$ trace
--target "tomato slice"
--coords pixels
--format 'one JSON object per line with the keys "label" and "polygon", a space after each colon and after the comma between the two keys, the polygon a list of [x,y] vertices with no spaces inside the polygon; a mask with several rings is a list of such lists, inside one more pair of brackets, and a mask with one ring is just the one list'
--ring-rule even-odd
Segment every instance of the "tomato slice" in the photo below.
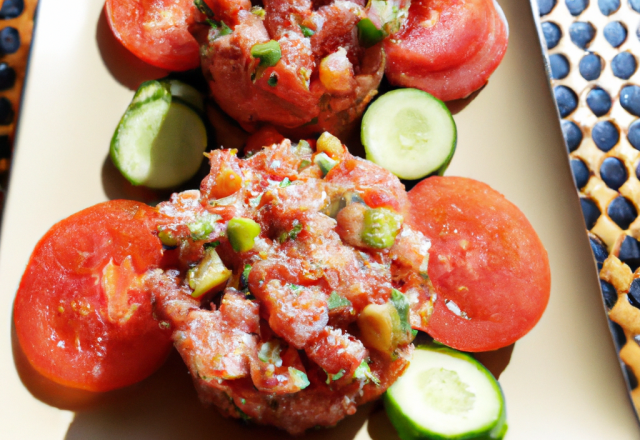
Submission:
{"label": "tomato slice", "polygon": [[14,323],[19,342],[28,360],[40,374],[60,384],[92,391],[105,391],[129,385],[144,379],[160,366],[171,349],[170,330],[162,328],[152,315],[150,292],[143,287],[142,276],[148,269],[158,267],[162,257],[162,245],[154,232],[161,217],[154,209],[137,202],[117,200],[96,205],[71,216],[53,226],[37,244],[22,278],[14,304]]}
{"label": "tomato slice", "polygon": [[511,344],[526,334],[539,320],[547,305],[550,292],[550,270],[546,251],[533,228],[519,209],[487,185],[472,179],[457,177],[431,177],[419,183],[408,193],[412,208],[408,223],[432,240],[428,273],[438,294],[433,313],[424,330],[437,340],[456,349],[472,352],[494,350]]}
{"label": "tomato slice", "polygon": [[427,2],[413,2],[410,8],[407,25],[390,39],[385,40],[384,46],[388,61],[386,74],[392,84],[422,89],[445,101],[464,98],[483,86],[500,63],[506,51],[508,39],[507,22],[499,5],[492,0],[459,0],[449,1],[440,0]]}
{"label": "tomato slice", "polygon": [[188,28],[194,21],[196,10],[192,0],[106,0],[105,7],[106,15],[110,26],[115,36],[125,47],[142,60],[154,66],[173,71],[182,71],[196,68],[200,65],[199,46],[196,40],[189,32]]}

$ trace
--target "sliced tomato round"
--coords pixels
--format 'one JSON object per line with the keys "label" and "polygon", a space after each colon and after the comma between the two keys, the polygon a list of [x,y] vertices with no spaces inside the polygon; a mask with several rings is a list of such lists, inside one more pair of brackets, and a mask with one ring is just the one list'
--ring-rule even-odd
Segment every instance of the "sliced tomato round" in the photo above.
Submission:
{"label": "sliced tomato round", "polygon": [[162,257],[162,245],[154,232],[161,217],[156,210],[138,202],[118,200],[96,205],[73,215],[54,225],[39,242],[32,254],[18,290],[14,305],[14,323],[19,342],[29,362],[42,375],[62,385],[93,391],[105,391],[129,385],[144,379],[160,366],[171,349],[170,330],[162,326],[153,317],[150,293],[144,286],[143,277],[146,271],[158,267]]}
{"label": "sliced tomato round", "polygon": [[487,185],[472,179],[457,177],[431,177],[419,183],[408,193],[411,204],[411,214],[407,223],[432,240],[428,273],[437,293],[434,310],[424,330],[437,340],[456,349],[473,352],[493,350],[510,345],[523,336],[539,321],[547,305],[550,292],[550,270],[547,253],[534,229],[520,210],[500,194]]}
{"label": "sliced tomato round", "polygon": [[106,0],[105,9],[108,22],[115,36],[125,47],[142,60],[154,66],[173,71],[182,71],[196,68],[200,65],[199,45],[188,29],[194,21],[196,10],[192,0]]}
{"label": "sliced tomato round", "polygon": [[506,51],[508,39],[508,29],[505,17],[499,5],[494,0],[438,0],[427,2],[413,2],[409,10],[408,22],[398,33],[384,43],[387,60],[386,74],[392,84],[402,86],[422,89],[445,101],[465,98],[483,86],[500,63]]}

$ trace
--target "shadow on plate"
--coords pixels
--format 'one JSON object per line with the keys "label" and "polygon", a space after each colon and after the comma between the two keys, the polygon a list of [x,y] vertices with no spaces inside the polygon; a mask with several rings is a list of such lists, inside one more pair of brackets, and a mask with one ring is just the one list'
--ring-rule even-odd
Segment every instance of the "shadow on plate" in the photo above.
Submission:
{"label": "shadow on plate", "polygon": [[114,78],[121,84],[130,89],[135,91],[141,83],[147,80],[165,77],[169,72],[146,63],[135,56],[118,41],[111,30],[107,21],[105,9],[103,8],[100,14],[96,28],[96,41],[104,64]]}

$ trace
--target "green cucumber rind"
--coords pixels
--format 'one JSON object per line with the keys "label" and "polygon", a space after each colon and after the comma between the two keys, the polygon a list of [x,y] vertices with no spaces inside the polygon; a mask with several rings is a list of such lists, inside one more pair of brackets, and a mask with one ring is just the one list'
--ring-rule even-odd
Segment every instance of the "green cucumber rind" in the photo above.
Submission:
{"label": "green cucumber rind", "polygon": [[421,95],[435,103],[443,110],[443,114],[447,115],[452,127],[452,136],[449,154],[441,163],[440,165],[427,169],[419,175],[405,175],[397,171],[394,174],[401,179],[410,180],[419,180],[429,176],[436,175],[443,176],[452,160],[457,147],[457,127],[452,115],[444,102],[427,92],[418,89],[410,88],[402,88],[385,93],[371,104],[365,113],[363,117],[361,128],[361,141],[365,149],[367,159],[383,167],[385,165],[377,162],[367,146],[372,144],[375,140],[369,138],[370,133],[367,127],[377,117],[378,109],[377,107],[383,105],[384,101],[391,99],[400,94],[416,94]]}
{"label": "green cucumber rind", "polygon": [[[111,140],[109,153],[112,161],[116,167],[121,173],[132,185],[136,186],[143,185],[145,181],[136,179],[129,173],[123,172],[123,169],[126,168],[120,159],[120,153],[122,148],[121,141],[123,130],[128,129],[129,119],[133,117],[136,113],[144,111],[143,107],[157,100],[164,101],[167,105],[167,111],[165,111],[158,127],[162,127],[172,101],[171,96],[168,92],[166,93],[158,92],[151,97],[134,103],[135,99],[127,109],[118,124]],[[166,91],[165,87],[161,88]]]}
{"label": "green cucumber rind", "polygon": [[443,353],[464,360],[473,364],[491,380],[492,387],[498,392],[502,403],[500,413],[495,424],[485,429],[452,436],[443,435],[439,433],[427,430],[406,416],[400,409],[402,405],[393,397],[393,393],[388,390],[383,396],[383,403],[387,414],[391,422],[395,428],[401,440],[502,440],[507,431],[508,427],[506,420],[506,410],[504,394],[497,380],[493,377],[492,373],[470,355],[438,344],[430,344],[416,347],[416,350],[426,350]]}

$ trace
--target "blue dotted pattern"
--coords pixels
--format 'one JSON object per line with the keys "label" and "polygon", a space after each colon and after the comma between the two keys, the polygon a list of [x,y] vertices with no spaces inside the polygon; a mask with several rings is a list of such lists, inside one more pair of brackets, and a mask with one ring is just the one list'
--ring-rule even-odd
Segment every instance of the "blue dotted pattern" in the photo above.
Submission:
{"label": "blue dotted pattern", "polygon": [[[570,159],[569,163],[576,187],[580,194],[580,202],[593,253],[599,270],[610,253],[640,274],[640,154],[640,77],[637,58],[640,54],[640,0],[537,0],[540,6],[541,26],[548,53],[548,66],[565,142]],[[640,337],[610,320],[610,327],[618,350],[627,343],[640,343]],[[620,297],[613,284],[601,279],[601,289],[606,310],[611,310]],[[634,365],[622,356],[630,365],[623,365],[623,372],[631,390],[639,386],[636,377],[640,377],[640,362]],[[630,305],[640,309],[640,278],[636,278],[629,296]],[[636,412],[640,415],[640,404]]]}

